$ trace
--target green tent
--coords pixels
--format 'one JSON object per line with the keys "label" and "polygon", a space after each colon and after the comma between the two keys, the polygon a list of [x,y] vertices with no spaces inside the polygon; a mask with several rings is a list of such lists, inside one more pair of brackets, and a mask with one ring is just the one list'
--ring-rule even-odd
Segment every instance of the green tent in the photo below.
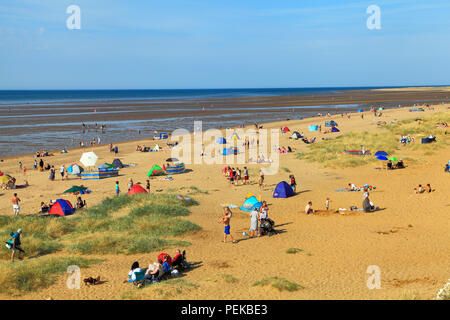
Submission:
{"label": "green tent", "polygon": [[151,177],[149,176],[165,175],[165,173],[163,169],[158,165],[154,165],[150,170],[147,175],[147,176]]}
{"label": "green tent", "polygon": [[72,187],[68,189],[65,192],[64,190],[64,194],[67,193],[74,193],[87,190],[87,188],[82,186],[72,186]]}
{"label": "green tent", "polygon": [[393,161],[398,162],[398,159],[394,157],[388,157],[389,160]]}

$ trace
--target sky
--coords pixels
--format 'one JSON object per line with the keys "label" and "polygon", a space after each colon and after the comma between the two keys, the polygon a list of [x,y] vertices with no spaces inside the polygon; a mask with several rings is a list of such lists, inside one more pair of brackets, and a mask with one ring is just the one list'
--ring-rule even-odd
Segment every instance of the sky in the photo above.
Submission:
{"label": "sky", "polygon": [[[369,1],[321,0],[269,0],[132,0],[0,0],[0,90],[29,89],[159,89],[194,88],[252,88],[446,85],[450,84],[450,0],[375,0]],[[80,29],[68,29],[66,22],[71,15],[65,11],[71,5],[80,6]],[[367,8],[373,4],[380,8],[380,29],[369,29]]]}

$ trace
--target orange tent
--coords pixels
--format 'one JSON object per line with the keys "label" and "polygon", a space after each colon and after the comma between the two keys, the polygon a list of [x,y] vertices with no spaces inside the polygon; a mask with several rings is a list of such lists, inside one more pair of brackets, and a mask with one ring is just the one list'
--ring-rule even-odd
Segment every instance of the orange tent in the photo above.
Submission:
{"label": "orange tent", "polygon": [[134,184],[128,192],[127,194],[130,195],[143,193],[147,193],[147,192],[143,187],[138,184]]}

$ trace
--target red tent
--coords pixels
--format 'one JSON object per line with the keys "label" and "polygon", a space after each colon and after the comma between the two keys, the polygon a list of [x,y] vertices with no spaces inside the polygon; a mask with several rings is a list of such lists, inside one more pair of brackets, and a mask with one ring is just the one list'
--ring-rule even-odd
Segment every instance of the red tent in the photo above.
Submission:
{"label": "red tent", "polygon": [[147,193],[147,192],[143,187],[138,184],[134,184],[128,192],[127,194],[130,195],[143,193]]}
{"label": "red tent", "polygon": [[58,199],[50,208],[49,214],[52,215],[64,216],[71,215],[75,212],[71,204],[68,200],[62,199]]}
{"label": "red tent", "polygon": [[283,129],[283,132],[290,132],[290,130],[286,125]]}

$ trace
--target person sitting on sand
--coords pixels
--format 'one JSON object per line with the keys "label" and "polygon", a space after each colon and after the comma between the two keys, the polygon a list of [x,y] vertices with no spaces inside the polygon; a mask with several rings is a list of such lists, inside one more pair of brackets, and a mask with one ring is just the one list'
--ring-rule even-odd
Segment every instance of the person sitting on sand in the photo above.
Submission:
{"label": "person sitting on sand", "polygon": [[351,183],[349,183],[348,186],[348,191],[356,191],[358,190],[355,184]]}
{"label": "person sitting on sand", "polygon": [[389,160],[387,164],[387,168],[388,170],[392,170],[393,168],[393,164],[391,160]]}
{"label": "person sitting on sand", "polygon": [[447,163],[444,168],[444,172],[450,172],[450,163]]}
{"label": "person sitting on sand", "polygon": [[397,163],[396,167],[398,168],[396,169],[400,169],[405,168],[404,163],[402,159],[400,159]]}
{"label": "person sitting on sand", "polygon": [[81,210],[86,206],[86,202],[85,200],[83,201],[81,197],[79,197],[77,198],[76,209]]}
{"label": "person sitting on sand", "polygon": [[312,207],[312,201],[309,201],[305,208],[305,212],[308,216],[310,213],[314,213],[314,209]]}
{"label": "person sitting on sand", "polygon": [[431,193],[432,191],[431,186],[432,185],[428,184],[426,186],[426,192]]}
{"label": "person sitting on sand", "polygon": [[37,214],[45,214],[49,213],[50,208],[49,207],[48,205],[47,205],[43,202],[42,201],[40,206],[41,206],[40,212]]}
{"label": "person sitting on sand", "polygon": [[136,280],[136,276],[135,273],[138,273],[143,271],[140,267],[138,262],[137,261],[133,262],[133,263],[129,272],[129,274],[128,274],[132,281],[134,281]]}
{"label": "person sitting on sand", "polygon": [[425,192],[425,190],[420,183],[417,188],[414,188],[416,194],[420,194],[424,192]]}

